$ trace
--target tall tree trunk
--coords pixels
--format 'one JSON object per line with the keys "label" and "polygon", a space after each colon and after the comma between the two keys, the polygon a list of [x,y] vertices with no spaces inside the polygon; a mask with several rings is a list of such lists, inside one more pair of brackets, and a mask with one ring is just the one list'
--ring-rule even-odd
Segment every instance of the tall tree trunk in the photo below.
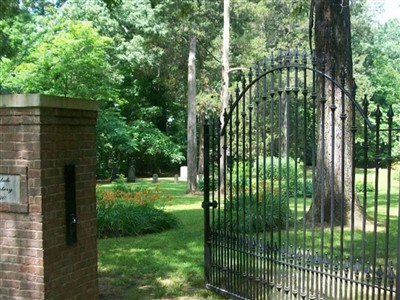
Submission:
{"label": "tall tree trunk", "polygon": [[197,189],[197,153],[196,130],[196,64],[196,48],[197,38],[195,34],[192,34],[190,38],[190,42],[188,64],[188,108],[187,131],[187,162],[188,170],[187,189],[187,193],[194,193]]}
{"label": "tall tree trunk", "polygon": [[229,58],[230,36],[230,0],[224,0],[223,25],[223,34],[222,57],[221,83],[220,99],[221,101],[221,120],[223,123],[223,115],[224,111],[228,106],[229,94],[228,96],[229,80],[229,71],[230,65]]}
{"label": "tall tree trunk", "polygon": [[[347,98],[343,106],[340,89],[332,88],[331,83],[326,80],[325,87],[319,84],[320,88],[318,102],[318,143],[316,157],[317,162],[314,208],[314,215],[317,222],[331,223],[331,215],[335,225],[349,225],[351,220],[351,209],[354,205],[354,219],[356,224],[364,217],[359,201],[355,193],[353,198],[352,186],[353,156],[352,109],[351,101]],[[317,57],[326,61],[326,70],[336,69],[337,75],[344,66],[346,86],[352,89],[353,83],[350,16],[349,0],[315,0],[315,49]],[[344,121],[344,134],[342,134],[343,125]]]}
{"label": "tall tree trunk", "polygon": [[[222,125],[224,121],[224,113],[228,106],[229,96],[228,92],[229,86],[229,70],[230,66],[229,59],[230,35],[230,0],[224,0],[223,25],[223,34],[222,57],[221,84],[220,98],[221,104],[221,113],[220,117],[221,123]],[[221,193],[225,193],[224,180],[225,182],[226,169],[224,156],[222,155],[220,160],[220,187]],[[221,141],[220,150],[223,154],[223,141]]]}
{"label": "tall tree trunk", "polygon": [[199,131],[199,151],[198,164],[198,168],[197,172],[199,175],[199,176],[204,174],[204,128],[205,116],[205,112],[201,112],[199,116],[199,124],[200,122]]}

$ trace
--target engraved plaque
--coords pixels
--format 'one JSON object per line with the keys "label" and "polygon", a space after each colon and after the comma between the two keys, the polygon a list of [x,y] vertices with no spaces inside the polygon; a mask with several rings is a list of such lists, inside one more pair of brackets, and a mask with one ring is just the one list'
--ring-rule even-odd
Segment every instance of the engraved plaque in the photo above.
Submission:
{"label": "engraved plaque", "polygon": [[5,203],[3,202],[12,203],[20,203],[20,175],[10,175],[0,174],[0,203]]}

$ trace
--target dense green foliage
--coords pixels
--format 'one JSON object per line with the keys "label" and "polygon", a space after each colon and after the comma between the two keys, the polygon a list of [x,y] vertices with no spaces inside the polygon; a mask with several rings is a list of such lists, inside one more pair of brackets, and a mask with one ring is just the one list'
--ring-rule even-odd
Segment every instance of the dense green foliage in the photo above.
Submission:
{"label": "dense green foliage", "polygon": [[[130,165],[135,165],[138,173],[177,172],[179,164],[185,164],[186,142],[186,124],[187,64],[189,37],[194,31],[198,39],[197,69],[198,111],[200,122],[207,115],[218,113],[221,70],[220,56],[222,39],[222,1],[199,1],[83,0],[4,0],[0,4],[0,93],[41,93],[92,99],[101,101],[98,126],[97,173],[98,178],[108,178],[113,173],[126,173]],[[275,49],[299,46],[308,49],[308,33],[309,1],[259,1],[231,0],[231,67],[244,70]],[[393,20],[380,24],[374,22],[365,0],[352,2],[353,59],[359,101],[365,93],[370,99],[370,112],[379,104],[385,112],[392,104],[395,115],[394,125],[400,127],[400,74],[399,70],[400,50],[397,33],[400,29],[400,20]],[[394,138],[393,156],[399,161],[400,151],[399,140]],[[233,71],[230,75],[233,89],[241,71]],[[362,161],[362,153],[357,153],[357,160]]]}
{"label": "dense green foliage", "polygon": [[231,212],[227,220],[223,220],[225,223],[220,226],[225,226],[234,232],[251,233],[280,230],[292,224],[292,211],[286,209],[286,198],[282,195],[275,194],[270,191],[250,194],[246,193],[235,196],[227,202],[228,208]]}
{"label": "dense green foliage", "polygon": [[161,210],[154,207],[133,204],[132,202],[129,202],[122,200],[117,200],[111,204],[107,205],[102,201],[99,201],[97,208],[97,221],[98,231],[97,235],[99,238],[141,235],[151,233],[155,233],[176,227],[177,221],[173,216],[169,215]]}
{"label": "dense green foliage", "polygon": [[[258,162],[258,176],[266,181],[271,188],[277,189],[281,188],[284,192],[291,196],[295,194],[302,195],[303,191],[303,186],[302,182],[303,178],[303,164],[296,162],[293,158],[287,157],[289,158],[268,157],[264,158],[260,157]],[[309,185],[306,184],[306,193],[311,193]],[[255,165],[252,170],[256,170],[257,168]]]}
{"label": "dense green foliage", "polygon": [[160,232],[177,226],[177,219],[172,215],[166,212],[162,208],[171,198],[160,190],[158,186],[155,188],[141,187],[133,188],[126,184],[121,177],[117,182],[113,189],[103,189],[97,192],[97,237],[104,238],[124,236],[133,236]]}

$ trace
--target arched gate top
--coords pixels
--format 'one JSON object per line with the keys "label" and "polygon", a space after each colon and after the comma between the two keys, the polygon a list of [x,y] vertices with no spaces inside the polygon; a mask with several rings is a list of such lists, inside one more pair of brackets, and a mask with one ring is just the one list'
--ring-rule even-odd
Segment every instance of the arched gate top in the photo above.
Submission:
{"label": "arched gate top", "polygon": [[[300,92],[298,76],[300,72],[313,74],[312,78],[313,82],[312,85],[317,84],[316,77],[319,76],[321,80],[320,85],[324,80],[329,82],[337,88],[349,99],[356,110],[362,116],[370,130],[374,130],[374,126],[365,113],[362,107],[356,100],[355,89],[356,89],[355,82],[351,83],[354,87],[352,92],[345,88],[345,73],[342,67],[338,81],[330,74],[326,73],[325,68],[325,62],[321,61],[321,68],[318,69],[317,59],[313,51],[311,55],[312,66],[307,65],[307,54],[305,50],[300,61],[297,48],[292,56],[289,50],[284,57],[281,50],[276,58],[271,54],[270,64],[268,69],[265,57],[262,63],[257,62],[254,68],[256,78],[253,79],[253,69],[252,67],[247,75],[247,81],[250,83],[246,85],[246,77],[242,72],[242,81],[241,79],[242,90],[240,90],[238,81],[235,91],[235,100],[230,99],[230,110],[224,112],[224,123],[221,129],[221,135],[225,134],[228,119],[230,119],[242,100],[250,93],[252,93],[251,98],[263,98],[265,99],[273,93],[295,92],[298,93]],[[283,86],[284,82],[279,82],[278,90],[268,90],[266,82],[261,83],[262,87],[262,91],[260,93],[258,84],[269,76],[277,73],[281,73],[281,81],[283,72],[289,73],[293,72],[296,76],[295,80],[295,87]],[[301,93],[308,93],[306,86]],[[256,89],[257,95],[254,96],[252,89]],[[277,65],[275,65],[274,61],[277,61]],[[332,69],[330,73],[335,73]]]}

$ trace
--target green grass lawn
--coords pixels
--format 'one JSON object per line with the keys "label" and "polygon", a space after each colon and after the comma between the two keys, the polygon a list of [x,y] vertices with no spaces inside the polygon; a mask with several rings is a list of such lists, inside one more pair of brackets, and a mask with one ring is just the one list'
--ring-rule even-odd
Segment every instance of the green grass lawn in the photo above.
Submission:
{"label": "green grass lawn", "polygon": [[[388,171],[385,169],[379,169],[379,173],[378,184],[379,188],[376,195],[374,189],[366,194],[366,210],[369,220],[366,225],[366,233],[364,238],[361,228],[363,224],[356,224],[353,240],[351,238],[351,233],[350,228],[344,228],[344,247],[343,258],[351,255],[350,251],[353,244],[354,255],[357,259],[361,257],[362,248],[366,248],[366,260],[371,260],[373,250],[374,238],[374,228],[373,219],[375,212],[375,195],[377,198],[377,242],[378,240],[377,257],[378,263],[385,263],[383,259],[385,255],[386,247],[388,244],[389,257],[389,261],[394,259],[393,264],[397,263],[396,257],[398,244],[397,237],[398,227],[399,195],[399,186],[400,174],[399,170],[392,170],[391,174],[390,203],[388,203],[388,180]],[[320,226],[312,232],[309,227],[306,232],[307,241],[312,241],[311,235],[315,234],[314,240],[321,241],[320,232]],[[341,229],[339,225],[334,228],[334,237],[333,244],[334,250],[338,251],[340,243],[339,234]],[[329,224],[325,224],[325,229],[324,233],[325,239],[325,252],[329,252],[329,248],[330,228]],[[374,187],[375,177],[375,169],[367,169],[367,182]],[[356,173],[356,181],[362,184],[364,176],[363,170],[357,168]],[[302,207],[302,199],[300,199],[298,209],[298,218],[301,219],[303,210]],[[358,199],[362,205],[364,201],[364,196],[362,192],[358,192]],[[293,231],[289,235],[289,244],[293,243],[294,237]],[[299,220],[299,229],[296,235],[302,235],[301,220]],[[307,209],[311,204],[311,199],[307,199],[306,205]],[[389,240],[386,242],[386,231],[389,231]],[[294,205],[292,202],[289,207],[294,211]],[[387,224],[387,219],[386,214],[389,210],[389,219]],[[389,227],[385,228],[388,223]]]}
{"label": "green grass lawn", "polygon": [[[164,208],[176,216],[180,223],[177,228],[157,234],[151,234],[137,237],[102,239],[98,240],[98,261],[100,292],[100,299],[212,299],[222,299],[205,289],[203,270],[203,211],[201,207],[202,195],[193,196],[185,195],[186,183],[174,183],[173,179],[159,179],[160,189],[171,195],[174,199]],[[154,186],[150,180],[138,180],[133,186]],[[107,188],[111,185],[102,185],[98,188]]]}
{"label": "green grass lawn", "polygon": [[[160,179],[158,184],[161,190],[172,196],[171,202],[167,203],[165,209],[175,215],[179,221],[179,227],[161,233],[135,237],[104,239],[98,241],[98,260],[100,291],[100,299],[223,299],[204,288],[203,261],[203,211],[201,207],[202,195],[185,195],[186,185],[183,181],[176,184],[173,179]],[[399,171],[394,171],[392,178],[392,203],[390,207],[390,238],[389,253],[394,256],[397,252],[397,221],[399,194]],[[355,231],[354,240],[350,240],[350,234],[347,229],[344,234],[344,257],[350,255],[350,244],[354,244],[355,256],[360,257],[359,249],[366,247],[368,257],[373,242],[371,231],[364,239],[360,230]],[[381,229],[385,227],[386,195],[386,184],[387,172],[381,171],[379,180],[381,184],[378,195],[378,210],[377,214],[380,221],[377,237],[380,242],[385,240],[384,234]],[[371,217],[374,213],[373,200],[374,192],[368,194],[367,212]],[[132,184],[134,187],[157,186],[150,181],[144,179]],[[368,181],[374,182],[374,172],[370,169]],[[337,229],[335,234],[334,247],[339,248]],[[383,256],[384,247],[378,247],[378,258]],[[110,184],[99,185],[98,189],[111,188]],[[308,229],[306,233],[307,240],[311,239],[312,232]],[[314,239],[319,240],[319,228],[315,233]],[[293,229],[289,234],[289,240],[293,240]],[[356,179],[361,180],[362,176],[358,171]],[[302,229],[298,228],[297,235],[302,235]],[[329,228],[324,234],[329,239]],[[299,217],[303,208],[298,207]],[[307,199],[307,208],[312,201]],[[385,263],[378,259],[378,263]]]}

